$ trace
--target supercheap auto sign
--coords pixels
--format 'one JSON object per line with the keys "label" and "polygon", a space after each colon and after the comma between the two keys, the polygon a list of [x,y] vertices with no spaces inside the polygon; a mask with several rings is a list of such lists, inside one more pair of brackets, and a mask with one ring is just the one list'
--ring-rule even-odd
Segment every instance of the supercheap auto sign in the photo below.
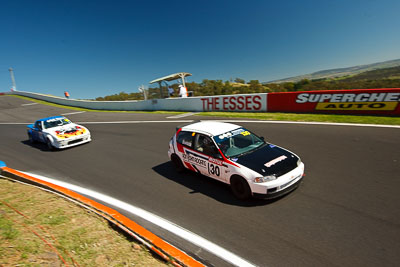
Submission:
{"label": "supercheap auto sign", "polygon": [[272,93],[268,94],[267,111],[287,112],[323,113],[354,114],[360,114],[400,116],[400,88],[394,89],[368,89],[346,90],[318,91],[299,92],[277,93]]}

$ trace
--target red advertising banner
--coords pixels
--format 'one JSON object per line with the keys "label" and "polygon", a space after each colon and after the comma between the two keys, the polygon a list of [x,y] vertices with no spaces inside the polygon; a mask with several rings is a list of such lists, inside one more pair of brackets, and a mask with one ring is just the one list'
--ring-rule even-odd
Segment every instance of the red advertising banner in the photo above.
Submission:
{"label": "red advertising banner", "polygon": [[295,92],[269,93],[267,97],[267,110],[273,112],[286,112],[309,113],[351,114],[381,115],[394,116],[400,116],[400,88],[395,88],[391,89],[365,89],[343,90],[304,91]]}

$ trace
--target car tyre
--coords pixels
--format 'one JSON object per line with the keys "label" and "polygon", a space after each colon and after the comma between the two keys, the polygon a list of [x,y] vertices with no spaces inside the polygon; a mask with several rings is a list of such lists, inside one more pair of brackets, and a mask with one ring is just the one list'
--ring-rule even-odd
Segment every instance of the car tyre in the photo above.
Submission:
{"label": "car tyre", "polygon": [[50,140],[50,139],[47,138],[46,141],[47,146],[50,151],[56,150],[55,149]]}
{"label": "car tyre", "polygon": [[251,190],[246,180],[243,178],[239,176],[233,176],[231,179],[230,184],[232,192],[237,199],[244,200],[249,199],[251,196]]}
{"label": "car tyre", "polygon": [[181,173],[185,171],[185,168],[182,162],[179,157],[175,154],[172,154],[171,156],[171,160],[175,168],[178,173]]}
{"label": "car tyre", "polygon": [[30,133],[28,133],[28,139],[30,144],[34,144],[35,142],[35,141]]}

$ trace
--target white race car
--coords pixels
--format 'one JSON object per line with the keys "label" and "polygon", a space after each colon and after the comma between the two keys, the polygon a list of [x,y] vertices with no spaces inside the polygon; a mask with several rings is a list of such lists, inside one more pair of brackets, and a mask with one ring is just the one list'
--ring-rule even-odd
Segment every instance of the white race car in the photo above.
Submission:
{"label": "white race car", "polygon": [[231,185],[232,193],[239,199],[246,199],[251,197],[272,198],[283,195],[297,188],[304,174],[304,165],[298,156],[287,150],[272,144],[265,142],[263,138],[238,125],[213,121],[200,121],[179,128],[169,142],[168,155],[178,172],[188,169]]}
{"label": "white race car", "polygon": [[27,125],[28,129],[27,132],[30,143],[39,142],[46,143],[49,149],[52,150],[55,148],[60,149],[78,145],[92,141],[91,140],[91,135],[89,131],[86,127],[73,123],[68,119],[62,116],[55,116],[38,120],[33,124]]}

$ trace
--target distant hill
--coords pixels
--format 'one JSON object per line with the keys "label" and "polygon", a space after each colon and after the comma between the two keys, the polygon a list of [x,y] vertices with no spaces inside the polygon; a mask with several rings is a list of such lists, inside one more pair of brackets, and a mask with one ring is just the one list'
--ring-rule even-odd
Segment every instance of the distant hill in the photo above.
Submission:
{"label": "distant hill", "polygon": [[283,79],[267,82],[265,83],[277,83],[292,82],[296,82],[300,81],[304,79],[312,80],[325,79],[331,78],[332,79],[340,78],[346,76],[353,76],[364,72],[382,69],[400,66],[400,59],[395,59],[397,60],[393,60],[382,62],[364,65],[355,66],[346,68],[341,68],[325,70],[320,71],[309,74],[302,75]]}
{"label": "distant hill", "polygon": [[302,91],[325,90],[355,89],[391,88],[400,88],[400,65],[395,67],[392,67],[367,71],[357,74],[344,76],[337,78],[333,78],[307,79],[303,79],[297,82],[285,82],[264,84],[264,86],[268,87],[271,92],[279,92]]}
{"label": "distant hill", "polygon": [[398,67],[392,67],[379,69],[368,71],[363,72],[352,76],[346,77],[341,78],[340,80],[344,82],[367,81],[365,80],[380,80],[384,79],[393,80],[399,80],[400,78],[400,66],[396,66]]}

